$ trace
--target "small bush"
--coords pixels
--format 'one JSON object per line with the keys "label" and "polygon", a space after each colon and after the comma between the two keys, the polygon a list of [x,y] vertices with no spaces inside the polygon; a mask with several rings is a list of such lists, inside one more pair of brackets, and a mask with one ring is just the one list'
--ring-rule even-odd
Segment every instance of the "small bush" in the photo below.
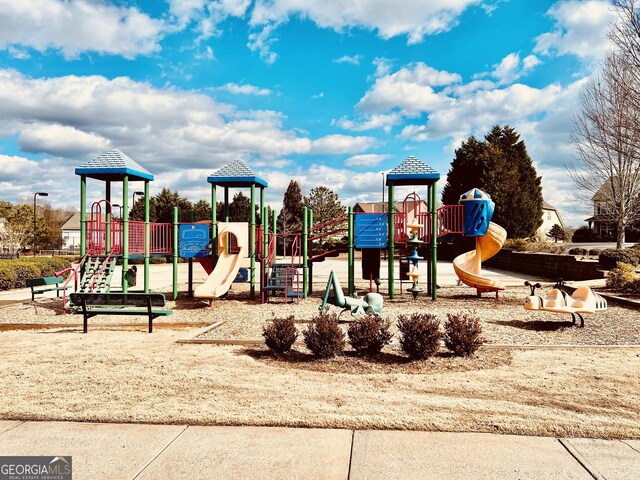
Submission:
{"label": "small bush", "polygon": [[315,355],[320,358],[330,358],[342,353],[345,347],[345,335],[338,323],[338,314],[322,312],[313,318],[312,322],[303,333],[304,341],[307,348]]}
{"label": "small bush", "polygon": [[391,342],[393,335],[390,330],[390,322],[381,318],[370,314],[365,317],[358,319],[351,323],[348,329],[348,341],[354,349],[360,355],[374,355],[379,354],[383,347]]}
{"label": "small bush", "polygon": [[599,256],[602,250],[600,249],[591,249],[588,251],[588,255],[591,256]]}
{"label": "small bush", "polygon": [[447,314],[447,320],[444,326],[444,337],[445,346],[457,356],[466,356],[473,355],[485,340],[481,337],[482,329],[479,319],[466,313],[461,314]]}
{"label": "small bush", "polygon": [[527,251],[528,249],[528,242],[524,239],[507,239],[505,242],[504,247],[505,249],[509,249],[515,251]]}
{"label": "small bush", "polygon": [[585,225],[580,227],[573,232],[572,238],[572,242],[576,243],[593,241],[597,239],[593,231],[589,227]]}
{"label": "small bush", "polygon": [[275,352],[280,353],[288,352],[298,337],[299,333],[295,325],[294,319],[293,315],[285,318],[276,318],[264,326],[262,335],[265,339],[265,343],[269,349]]}
{"label": "small bush", "polygon": [[439,329],[440,323],[435,315],[427,313],[415,313],[410,316],[400,315],[398,318],[398,328],[401,334],[399,341],[404,352],[408,354],[411,359],[418,360],[428,358],[436,353],[440,346],[441,334]]}
{"label": "small bush", "polygon": [[611,270],[616,267],[617,263],[621,262],[636,266],[638,265],[639,257],[640,259],[639,251],[634,249],[604,249],[599,256],[599,261],[604,269]]}
{"label": "small bush", "polygon": [[585,255],[588,253],[587,249],[579,247],[577,247],[569,250],[568,253],[571,255]]}
{"label": "small bush", "polygon": [[626,263],[619,262],[616,267],[609,272],[606,279],[606,285],[610,288],[620,290],[634,290],[634,284],[638,278],[635,271],[635,267]]}
{"label": "small bush", "polygon": [[22,257],[18,259],[6,260],[0,260],[0,290],[5,290],[19,288],[25,288],[27,279],[38,278],[48,276],[53,276],[56,271],[62,270],[70,266],[73,258],[63,257]]}

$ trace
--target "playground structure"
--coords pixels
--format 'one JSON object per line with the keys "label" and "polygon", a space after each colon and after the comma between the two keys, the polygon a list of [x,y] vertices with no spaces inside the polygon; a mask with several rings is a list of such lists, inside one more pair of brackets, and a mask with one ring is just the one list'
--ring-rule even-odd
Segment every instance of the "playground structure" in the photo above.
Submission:
{"label": "playground structure", "polygon": [[[149,221],[149,183],[155,177],[118,149],[106,153],[75,169],[81,180],[81,262],[71,268],[72,272],[67,281],[80,279],[80,291],[108,292],[117,258],[122,260],[121,290],[126,293],[133,284],[136,272],[129,265],[129,259],[144,258],[144,292],[149,293],[149,259],[154,256],[173,257],[173,300],[178,296],[178,258],[189,258],[189,294],[211,301],[226,294],[235,281],[248,281],[251,300],[255,299],[258,287],[262,303],[267,302],[271,296],[282,294],[287,300],[305,298],[313,291],[313,264],[343,252],[347,253],[347,296],[355,296],[355,249],[361,249],[363,259],[363,277],[379,284],[381,251],[386,250],[388,254],[388,296],[395,298],[395,251],[412,264],[400,277],[401,286],[405,275],[412,286],[407,290],[415,297],[422,292],[418,261],[426,259],[426,292],[434,301],[437,297],[437,239],[452,235],[472,235],[477,237],[476,250],[457,257],[453,266],[461,280],[481,293],[502,290],[504,286],[481,277],[481,262],[498,252],[507,236],[505,230],[490,222],[493,206],[489,196],[474,189],[471,197],[462,198],[460,205],[436,207],[436,184],[441,175],[415,157],[408,157],[387,175],[388,201],[386,213],[356,213],[350,206],[347,216],[318,225],[313,223],[313,211],[303,207],[302,231],[293,233],[277,233],[275,211],[270,214],[264,203],[264,191],[268,183],[256,176],[243,160],[235,160],[208,177],[211,188],[211,206],[217,203],[217,186],[223,189],[224,218],[218,220],[216,208],[212,208],[211,221],[179,224],[177,207],[173,209],[173,223],[153,223]],[[229,188],[250,188],[250,212],[247,222],[229,222]],[[129,184],[134,181],[144,181],[144,221],[129,221]],[[93,203],[87,219],[87,177],[105,182],[105,199]],[[422,200],[416,191],[407,195],[399,212],[394,200],[396,186],[426,185],[426,200]],[[121,219],[114,218],[110,186],[117,181],[122,182]],[[193,262],[195,258],[209,275],[204,283],[193,288]],[[317,244],[344,235],[347,241],[325,251],[313,254]],[[256,220],[256,207],[261,215],[260,225]]]}
{"label": "playground structure", "polygon": [[459,279],[465,284],[477,290],[478,295],[484,292],[495,292],[497,298],[498,292],[505,289],[504,285],[498,281],[488,279],[482,276],[481,271],[482,262],[494,256],[502,247],[506,239],[507,234],[505,229],[490,221],[492,217],[495,205],[490,196],[481,190],[474,188],[460,196],[460,203],[465,205],[464,235],[476,237],[476,246],[475,250],[464,253],[453,260],[453,267]]}
{"label": "playground structure", "polygon": [[544,299],[540,296],[535,295],[535,290],[541,287],[540,283],[532,284],[528,281],[524,284],[530,287],[531,295],[526,298],[524,306],[525,310],[537,310],[558,313],[569,313],[572,317],[572,323],[576,326],[576,314],[580,320],[580,327],[584,327],[584,319],[582,314],[592,314],[598,311],[603,311],[607,310],[607,300],[597,293],[592,291],[589,287],[579,287],[571,295],[563,290],[564,284],[563,280],[559,279],[553,290]]}

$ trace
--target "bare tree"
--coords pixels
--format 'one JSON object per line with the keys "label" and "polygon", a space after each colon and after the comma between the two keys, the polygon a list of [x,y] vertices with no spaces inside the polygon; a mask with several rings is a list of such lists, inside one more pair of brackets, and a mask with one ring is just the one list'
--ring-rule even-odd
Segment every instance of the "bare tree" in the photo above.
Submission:
{"label": "bare tree", "polygon": [[576,161],[569,168],[570,175],[583,192],[592,196],[600,205],[599,218],[604,221],[615,225],[617,234],[617,248],[623,248],[625,237],[625,228],[640,220],[640,211],[638,203],[640,196],[640,150],[638,142],[640,131],[640,112],[634,98],[640,84],[640,76],[633,62],[626,53],[618,51],[607,54],[600,71],[594,75],[580,96],[580,109],[574,120],[572,136],[577,152]]}

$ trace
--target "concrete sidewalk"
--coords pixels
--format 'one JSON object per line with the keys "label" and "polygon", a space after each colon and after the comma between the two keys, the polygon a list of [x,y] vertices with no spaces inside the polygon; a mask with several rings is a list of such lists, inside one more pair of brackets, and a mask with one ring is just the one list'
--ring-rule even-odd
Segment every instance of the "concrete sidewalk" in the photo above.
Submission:
{"label": "concrete sidewalk", "polygon": [[44,455],[73,456],[73,479],[297,479],[329,480],[394,479],[634,479],[640,478],[640,441],[615,441],[512,436],[476,433],[443,433],[400,431],[366,431],[249,427],[193,427],[174,425],[97,424],[85,423],[0,421],[0,455]]}

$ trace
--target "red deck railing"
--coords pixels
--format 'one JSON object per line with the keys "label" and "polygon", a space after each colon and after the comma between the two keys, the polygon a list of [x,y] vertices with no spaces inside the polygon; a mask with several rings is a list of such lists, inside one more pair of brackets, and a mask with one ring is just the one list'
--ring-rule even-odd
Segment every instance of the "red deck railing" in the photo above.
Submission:
{"label": "red deck railing", "polygon": [[[164,254],[168,255],[172,253],[172,224],[168,223],[150,223],[150,254]],[[86,235],[87,243],[87,252],[93,254],[106,254],[107,223],[98,219],[86,221],[87,231]],[[144,255],[145,222],[141,221],[129,221],[128,225],[129,237],[128,244],[129,250],[129,254]],[[110,231],[110,252],[114,255],[121,255],[123,252],[123,222],[120,220],[112,220]]]}

